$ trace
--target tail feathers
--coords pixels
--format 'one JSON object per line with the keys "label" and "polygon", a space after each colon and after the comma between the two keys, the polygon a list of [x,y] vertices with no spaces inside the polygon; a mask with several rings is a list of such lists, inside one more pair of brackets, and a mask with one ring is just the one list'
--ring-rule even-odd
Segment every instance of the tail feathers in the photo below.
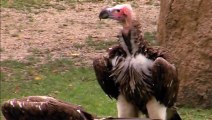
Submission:
{"label": "tail feathers", "polygon": [[167,111],[168,117],[167,115],[167,120],[182,120],[176,109],[177,108],[171,107],[173,108],[168,108]]}

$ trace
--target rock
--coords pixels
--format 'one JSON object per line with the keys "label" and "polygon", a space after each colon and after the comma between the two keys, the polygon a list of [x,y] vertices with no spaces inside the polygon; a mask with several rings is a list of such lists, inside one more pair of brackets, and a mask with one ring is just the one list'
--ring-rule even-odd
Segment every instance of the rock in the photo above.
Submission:
{"label": "rock", "polygon": [[212,46],[212,0],[168,0],[161,0],[161,7],[159,19],[158,32],[157,38],[160,44],[170,50],[177,59],[175,61],[178,68],[179,78],[181,80],[180,89],[178,96],[178,101],[180,105],[198,106],[212,108]]}

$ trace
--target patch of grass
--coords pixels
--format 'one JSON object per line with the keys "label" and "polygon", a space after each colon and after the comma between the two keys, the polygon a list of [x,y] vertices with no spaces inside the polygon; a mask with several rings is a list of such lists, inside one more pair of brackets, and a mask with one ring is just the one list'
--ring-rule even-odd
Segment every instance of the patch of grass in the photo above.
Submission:
{"label": "patch of grass", "polygon": [[26,58],[26,62],[28,65],[32,65],[38,63],[40,61],[38,53],[37,55],[35,54],[31,54],[33,55],[28,55]]}
{"label": "patch of grass", "polygon": [[1,62],[1,67],[6,67],[14,69],[17,69],[25,67],[25,64],[21,62],[14,60],[4,60],[6,61],[1,61],[0,64]]}
{"label": "patch of grass", "polygon": [[179,108],[179,114],[181,115],[182,119],[183,120],[211,120],[212,118],[212,109],[208,109],[192,108]]}
{"label": "patch of grass", "polygon": [[[52,61],[46,64],[42,65],[36,67],[32,65],[28,65],[17,61],[5,61],[2,67],[8,67],[13,71],[19,71],[23,74],[13,74],[13,79],[15,80],[9,79],[5,80],[1,78],[1,93],[1,105],[5,101],[9,99],[32,95],[46,95],[55,97],[62,100],[76,104],[82,105],[85,109],[92,113],[97,114],[101,116],[105,116],[110,115],[115,116],[116,114],[115,103],[108,98],[103,92],[100,88],[95,79],[94,72],[92,68],[78,67],[73,66],[72,61],[67,59],[58,60]],[[23,79],[27,73],[28,76],[34,76],[29,79]],[[7,73],[4,73],[4,77],[6,77]]]}
{"label": "patch of grass", "polygon": [[[55,97],[64,101],[76,104],[81,105],[88,111],[99,116],[116,116],[117,114],[115,102],[114,100],[110,100],[101,89],[96,80],[94,72],[92,68],[86,67],[78,67],[74,66],[71,60],[67,59],[58,59],[39,66],[31,65],[22,62],[16,61],[11,61],[9,60],[0,62],[2,67],[12,70],[8,73],[3,71],[3,74],[1,74],[1,98],[0,96],[1,106],[4,101],[9,99],[16,98],[33,95],[46,95]],[[212,117],[212,109],[207,110],[196,108],[179,108],[179,112],[183,119],[184,120],[210,120]],[[8,74],[12,75],[13,80],[8,75]],[[3,119],[2,113],[0,114],[2,119]],[[15,72],[19,71],[19,73]]]}
{"label": "patch of grass", "polygon": [[65,72],[72,69],[73,65],[73,62],[71,60],[65,59],[57,59],[53,61],[50,61],[47,63],[39,66],[40,70],[39,68],[40,73],[46,73],[51,72],[56,73]]}
{"label": "patch of grass", "polygon": [[86,44],[90,46],[93,46],[95,43],[93,40],[92,36],[89,35],[86,39]]}
{"label": "patch of grass", "polygon": [[[39,62],[40,62],[40,57],[42,57],[42,53],[39,49],[35,48],[29,48],[27,51],[30,53],[32,53],[25,58],[27,59],[25,59],[27,64],[29,65],[33,65]],[[48,54],[47,52],[46,54]]]}
{"label": "patch of grass", "polygon": [[111,41],[113,40],[108,41],[100,40],[96,41],[98,40],[93,40],[92,36],[89,35],[86,39],[86,44],[90,47],[92,47],[96,50],[101,50],[106,49],[117,43],[117,41]]}
{"label": "patch of grass", "polygon": [[78,49],[82,49],[85,45],[86,44],[78,43],[74,43],[73,46]]}
{"label": "patch of grass", "polygon": [[1,61],[0,64],[1,64],[1,68],[5,68],[3,69],[1,69],[1,81],[15,81],[21,79],[25,79],[24,69],[26,65],[25,63],[20,62],[12,60],[4,60],[6,61]]}
{"label": "patch of grass", "polygon": [[155,39],[156,37],[156,32],[151,32],[153,33],[149,32],[145,32],[144,35],[144,39],[148,41],[153,45],[157,45],[157,43]]}
{"label": "patch of grass", "polygon": [[1,6],[3,7],[7,7],[14,8],[22,10],[30,10],[31,7],[36,8],[41,8],[43,4],[47,3],[47,1],[45,0],[1,0]]}

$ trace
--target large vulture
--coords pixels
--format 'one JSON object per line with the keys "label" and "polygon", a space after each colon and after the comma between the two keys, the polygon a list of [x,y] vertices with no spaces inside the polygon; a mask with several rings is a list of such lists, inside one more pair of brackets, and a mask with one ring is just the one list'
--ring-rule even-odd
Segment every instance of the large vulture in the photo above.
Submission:
{"label": "large vulture", "polygon": [[27,97],[22,98],[18,99],[15,99],[9,100],[4,103],[2,107],[2,112],[6,119],[7,120],[92,120],[95,118],[91,114],[86,112],[79,106],[64,102],[56,99],[52,97],[44,96],[29,96]]}
{"label": "large vulture", "polygon": [[52,97],[44,96],[29,96],[24,98],[16,99],[12,99],[7,101],[2,105],[1,110],[6,120],[149,120],[147,119],[142,119],[134,118],[130,119],[120,118],[114,118],[110,117],[106,118],[97,117],[83,110],[81,106],[72,104],[56,99]]}
{"label": "large vulture", "polygon": [[172,63],[169,55],[166,50],[160,47],[152,46],[149,45],[148,42],[143,39],[141,30],[141,26],[136,18],[131,6],[127,4],[117,5],[113,7],[109,7],[105,8],[100,12],[99,17],[101,19],[111,19],[119,21],[123,26],[123,28],[118,36],[118,40],[120,44],[114,47],[109,49],[108,57],[100,57],[94,59],[93,64],[96,75],[98,82],[105,93],[111,98],[117,99],[118,117],[123,117],[127,118],[134,117],[139,117],[139,113],[140,111],[145,114],[149,118],[153,119],[172,120],[181,120],[181,119],[175,108],[175,104],[177,97],[179,85],[179,82],[176,68]]}

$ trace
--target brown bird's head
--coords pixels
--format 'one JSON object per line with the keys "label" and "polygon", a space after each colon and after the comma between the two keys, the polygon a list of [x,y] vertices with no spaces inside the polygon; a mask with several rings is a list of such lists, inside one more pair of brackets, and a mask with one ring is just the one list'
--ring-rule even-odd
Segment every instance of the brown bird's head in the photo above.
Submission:
{"label": "brown bird's head", "polygon": [[133,11],[131,5],[127,4],[123,4],[121,5],[117,5],[113,7],[109,7],[105,8],[100,12],[99,17],[101,19],[111,19],[116,20],[123,24],[123,30],[127,32],[131,27],[132,23],[132,20],[135,19],[135,16]]}

